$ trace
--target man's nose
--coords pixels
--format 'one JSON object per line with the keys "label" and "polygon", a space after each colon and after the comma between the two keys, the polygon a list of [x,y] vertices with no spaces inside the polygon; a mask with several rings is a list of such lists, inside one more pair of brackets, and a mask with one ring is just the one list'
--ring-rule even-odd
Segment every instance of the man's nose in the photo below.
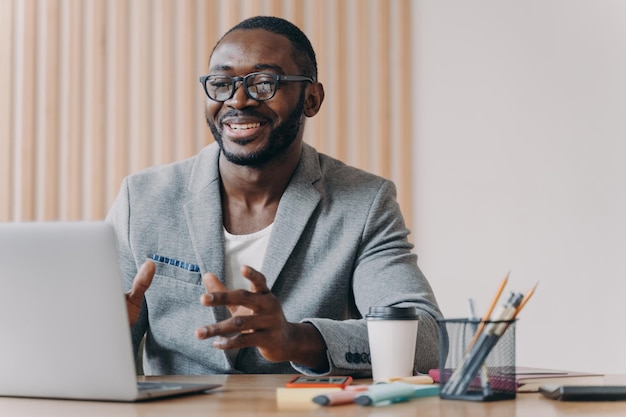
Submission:
{"label": "man's nose", "polygon": [[242,108],[250,105],[250,102],[259,103],[247,95],[242,79],[237,81],[235,81],[234,90],[233,96],[226,102],[227,105],[236,108]]}

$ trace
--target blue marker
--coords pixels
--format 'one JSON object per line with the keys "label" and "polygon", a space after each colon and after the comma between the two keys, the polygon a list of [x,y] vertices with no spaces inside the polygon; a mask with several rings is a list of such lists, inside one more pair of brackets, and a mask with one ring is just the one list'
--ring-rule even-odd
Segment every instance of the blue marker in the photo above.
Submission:
{"label": "blue marker", "polygon": [[413,398],[421,397],[434,396],[439,394],[439,385],[418,385],[399,382],[394,382],[387,384],[377,384],[369,386],[368,390],[361,393],[355,397],[354,402],[361,405],[368,406],[387,402],[391,403],[407,401]]}

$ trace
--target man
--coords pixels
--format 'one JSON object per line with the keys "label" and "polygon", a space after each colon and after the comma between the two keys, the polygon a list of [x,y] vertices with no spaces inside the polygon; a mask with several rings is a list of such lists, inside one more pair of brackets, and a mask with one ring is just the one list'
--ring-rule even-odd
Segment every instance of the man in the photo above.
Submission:
{"label": "man", "polygon": [[216,141],[188,160],[149,169],[126,178],[108,218],[116,227],[135,347],[145,335],[144,366],[146,374],[265,373],[348,374],[358,377],[371,376],[366,322],[362,319],[370,306],[416,306],[420,318],[415,362],[415,371],[425,371],[438,365],[438,336],[436,320],[441,315],[430,286],[418,268],[391,181],[361,171],[321,154],[303,142],[304,121],[318,112],[325,96],[322,84],[318,82],[315,54],[307,37],[291,23],[274,17],[256,17],[241,22],[222,37],[211,54],[208,75],[200,78],[206,95],[205,116]]}

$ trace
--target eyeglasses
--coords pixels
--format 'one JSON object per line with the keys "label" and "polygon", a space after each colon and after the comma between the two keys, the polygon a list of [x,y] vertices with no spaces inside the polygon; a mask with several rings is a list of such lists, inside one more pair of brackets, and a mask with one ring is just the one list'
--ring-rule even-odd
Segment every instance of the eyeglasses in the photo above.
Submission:
{"label": "eyeglasses", "polygon": [[236,83],[241,81],[247,96],[258,101],[263,101],[271,99],[275,95],[279,82],[294,82],[305,81],[313,83],[313,79],[309,77],[296,75],[281,75],[257,72],[258,73],[251,73],[243,77],[233,77],[221,74],[213,74],[200,77],[200,81],[207,96],[211,99],[218,102],[223,102],[232,98],[236,90]]}

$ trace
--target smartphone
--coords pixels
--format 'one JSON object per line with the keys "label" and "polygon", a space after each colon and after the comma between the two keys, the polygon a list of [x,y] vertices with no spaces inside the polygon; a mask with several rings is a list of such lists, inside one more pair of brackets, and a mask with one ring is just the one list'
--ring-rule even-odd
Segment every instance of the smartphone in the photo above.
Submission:
{"label": "smartphone", "polygon": [[348,376],[321,376],[317,377],[311,376],[298,376],[290,380],[286,385],[287,388],[303,388],[320,387],[324,388],[331,387],[335,387],[344,388],[352,382],[352,377]]}
{"label": "smartphone", "polygon": [[539,391],[546,397],[551,399],[563,401],[626,401],[626,386],[562,386],[546,384],[539,387]]}

